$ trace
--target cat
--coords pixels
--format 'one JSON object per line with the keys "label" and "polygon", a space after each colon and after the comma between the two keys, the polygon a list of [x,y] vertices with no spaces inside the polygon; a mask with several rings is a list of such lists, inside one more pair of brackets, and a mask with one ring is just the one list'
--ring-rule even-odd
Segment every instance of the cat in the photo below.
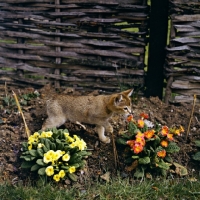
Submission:
{"label": "cat", "polygon": [[60,94],[54,94],[50,95],[46,101],[47,114],[48,116],[42,126],[42,130],[49,128],[58,127],[62,125],[67,121],[71,121],[72,122],[80,125],[84,128],[86,127],[81,123],[91,124],[96,125],[96,131],[98,134],[100,141],[106,143],[110,143],[110,138],[104,135],[104,133],[113,133],[113,128],[109,122],[109,118],[115,113],[122,114],[128,116],[131,112],[131,106],[132,106],[130,97],[133,91],[134,90],[130,89],[119,93],[109,95],[87,96],[75,96]]}

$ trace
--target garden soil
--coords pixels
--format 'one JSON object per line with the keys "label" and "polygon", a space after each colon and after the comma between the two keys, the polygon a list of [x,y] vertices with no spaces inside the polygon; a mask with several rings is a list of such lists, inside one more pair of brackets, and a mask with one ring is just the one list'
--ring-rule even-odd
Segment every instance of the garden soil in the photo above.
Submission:
{"label": "garden soil", "polygon": [[[44,89],[24,88],[19,88],[0,85],[0,92],[1,101],[0,106],[0,182],[6,181],[15,184],[21,182],[25,182],[29,179],[33,178],[32,173],[22,170],[20,166],[22,162],[20,158],[22,145],[22,142],[27,141],[27,138],[22,118],[15,105],[14,104],[12,90],[16,93],[22,105],[22,109],[29,129],[33,133],[41,129],[43,122],[47,116],[46,115],[45,102],[43,97]],[[147,113],[151,122],[156,123],[156,122],[169,127],[176,125],[182,125],[186,131],[182,135],[176,138],[180,151],[172,156],[174,161],[187,169],[188,174],[184,177],[191,177],[195,174],[199,174],[200,162],[192,160],[192,156],[197,150],[194,141],[200,138],[200,105],[195,104],[193,114],[192,112],[193,104],[182,103],[177,105],[170,104],[168,105],[164,103],[156,97],[146,98],[143,97],[133,98],[133,116],[139,116],[140,113]],[[74,184],[81,188],[87,182],[93,183],[97,181],[103,182],[107,182],[111,179],[120,175],[123,178],[128,177],[132,180],[134,171],[131,167],[126,165],[124,161],[124,153],[122,148],[117,143],[116,146],[117,153],[114,155],[114,150],[113,143],[107,144],[100,142],[93,126],[91,125],[86,125],[86,130],[84,130],[78,125],[68,122],[60,128],[67,128],[71,135],[76,134],[86,141],[88,149],[93,155],[87,157],[87,164],[85,168],[78,173],[79,177],[78,182],[74,183],[68,180],[62,183],[66,186]],[[114,140],[116,141],[120,134],[127,129],[127,123],[121,116],[115,116],[110,120],[114,130]],[[70,87],[64,90],[56,91],[72,95],[83,95],[84,92],[73,91]],[[33,94],[38,92],[39,96],[35,98],[30,98],[27,102],[20,98],[23,94]],[[175,168],[170,172],[170,176],[180,177],[180,175]],[[90,95],[98,95],[99,91],[95,91]],[[8,100],[10,96],[12,98]]]}

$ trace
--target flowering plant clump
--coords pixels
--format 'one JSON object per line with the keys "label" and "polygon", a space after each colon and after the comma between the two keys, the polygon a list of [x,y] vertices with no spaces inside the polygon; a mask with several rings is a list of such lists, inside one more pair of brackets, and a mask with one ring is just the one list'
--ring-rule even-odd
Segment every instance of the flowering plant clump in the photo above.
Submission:
{"label": "flowering plant clump", "polygon": [[37,171],[39,175],[51,177],[57,182],[63,179],[69,178],[72,180],[76,181],[77,177],[74,173],[79,169],[83,167],[85,163],[84,158],[91,154],[85,149],[87,148],[86,144],[83,139],[80,139],[77,135],[73,135],[73,137],[69,136],[69,133],[67,129],[57,129],[53,128],[46,131],[40,131],[36,132],[28,138],[28,142],[24,142],[22,145],[23,152],[20,158],[24,159],[21,166],[23,168],[30,168],[30,171]]}
{"label": "flowering plant clump", "polygon": [[153,123],[148,120],[149,116],[145,113],[141,113],[139,119],[135,120],[131,114],[127,119],[128,123],[128,131],[125,131],[118,140],[118,143],[128,146],[128,150],[126,152],[126,163],[132,163],[131,170],[137,169],[134,175],[136,177],[143,177],[146,172],[150,173],[152,170],[156,169],[156,173],[160,172],[160,173],[165,176],[170,167],[172,162],[171,154],[179,151],[181,149],[177,145],[175,141],[175,137],[180,135],[184,130],[182,126],[169,128],[166,126],[158,125],[158,124],[154,127]]}

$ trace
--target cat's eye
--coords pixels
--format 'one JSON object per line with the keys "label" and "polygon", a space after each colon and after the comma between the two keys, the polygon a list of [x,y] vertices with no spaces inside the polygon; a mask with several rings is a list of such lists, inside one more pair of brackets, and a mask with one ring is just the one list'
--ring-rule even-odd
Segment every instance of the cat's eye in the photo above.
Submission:
{"label": "cat's eye", "polygon": [[124,107],[124,110],[127,111],[129,109],[126,107]]}

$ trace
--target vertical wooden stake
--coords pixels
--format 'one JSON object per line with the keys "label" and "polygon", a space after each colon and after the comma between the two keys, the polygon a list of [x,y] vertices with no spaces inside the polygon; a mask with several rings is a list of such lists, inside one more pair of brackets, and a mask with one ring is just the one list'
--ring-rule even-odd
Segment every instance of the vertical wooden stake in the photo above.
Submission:
{"label": "vertical wooden stake", "polygon": [[193,105],[190,118],[188,126],[186,135],[185,140],[187,141],[188,136],[190,128],[193,115],[194,111],[194,109],[196,101],[196,94],[194,94]]}
{"label": "vertical wooden stake", "polygon": [[26,123],[25,118],[21,109],[17,96],[13,90],[12,92],[17,105],[19,111],[21,115],[25,126],[25,130],[28,138],[30,137],[30,131]]}

